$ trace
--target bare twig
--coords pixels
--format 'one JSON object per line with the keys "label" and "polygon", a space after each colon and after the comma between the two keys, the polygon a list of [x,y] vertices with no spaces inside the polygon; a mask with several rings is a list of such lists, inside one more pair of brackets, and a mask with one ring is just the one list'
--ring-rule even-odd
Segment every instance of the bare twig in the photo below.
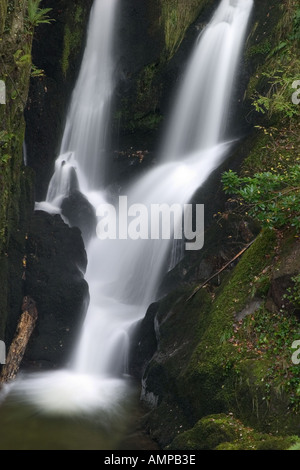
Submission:
{"label": "bare twig", "polygon": [[214,274],[203,283],[195,288],[193,292],[186,300],[186,302],[190,301],[197,293],[200,290],[205,286],[213,279],[217,276],[223,271],[233,262],[238,258],[253,244],[256,239],[255,237],[249,244],[248,244],[236,255],[228,262],[217,272]]}

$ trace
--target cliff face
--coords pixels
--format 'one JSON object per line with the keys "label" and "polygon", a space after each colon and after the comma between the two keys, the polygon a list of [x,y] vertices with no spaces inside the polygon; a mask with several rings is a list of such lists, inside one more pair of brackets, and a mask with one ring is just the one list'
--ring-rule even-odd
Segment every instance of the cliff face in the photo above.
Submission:
{"label": "cliff face", "polygon": [[[119,4],[115,41],[116,73],[117,86],[113,118],[112,161],[116,151],[125,149],[152,150],[157,143],[157,132],[163,121],[164,108],[168,106],[169,93],[178,75],[178,67],[182,66],[182,60],[174,61],[175,54],[183,40],[186,32],[207,4],[212,5],[217,2],[205,0],[195,0],[185,3],[181,0],[154,1],[122,0]],[[36,183],[36,200],[43,200],[52,173],[55,159],[58,153],[68,106],[85,44],[86,25],[92,1],[84,2],[80,0],[71,3],[67,0],[43,0],[42,6],[53,8],[51,15],[56,21],[50,25],[41,25],[36,31],[33,47],[33,59],[37,67],[45,71],[45,76],[32,80],[25,114],[27,123],[26,138],[29,165],[35,170],[39,177]],[[185,46],[189,48],[198,30],[195,25],[191,33],[191,38]],[[40,139],[34,138],[37,132]]]}
{"label": "cliff face", "polygon": [[47,187],[54,168],[54,162],[58,154],[68,105],[76,78],[85,44],[86,26],[92,0],[87,1],[79,0],[72,2],[68,0],[44,0],[41,5],[45,8],[52,8],[51,17],[55,20],[50,24],[41,25],[36,29],[32,52],[34,64],[44,72],[31,80],[28,100],[25,111],[26,125],[26,140],[28,159],[28,163],[34,170],[38,176],[36,183],[36,200],[40,201],[45,198]]}
{"label": "cliff face", "polygon": [[[133,345],[132,371],[143,383],[142,398],[152,408],[145,424],[150,434],[164,446],[176,449],[223,448],[288,448],[296,439],[272,438],[269,433],[283,434],[299,433],[299,367],[291,362],[291,344],[298,338],[296,278],[299,274],[299,238],[294,226],[263,230],[247,216],[236,213],[234,201],[227,202],[220,181],[220,172],[231,167],[250,177],[258,171],[288,171],[289,166],[299,163],[299,107],[292,102],[292,83],[299,74],[299,8],[296,1],[256,0],[243,64],[245,71],[240,84],[239,121],[246,136],[223,168],[213,176],[209,185],[195,196],[195,202],[208,202],[208,227],[203,250],[188,255],[164,280],[161,287],[162,300],[151,306]],[[27,14],[27,1],[11,2],[0,0],[0,79],[6,83],[6,105],[0,104],[1,129],[0,192],[0,309],[0,340],[6,330],[8,340],[12,336],[25,289],[33,289],[39,298],[43,320],[28,351],[27,360],[31,363],[37,360],[60,363],[62,338],[67,347],[62,352],[66,359],[72,337],[71,311],[75,305],[77,312],[76,329],[79,325],[82,300],[87,294],[87,287],[75,266],[69,267],[74,275],[73,290],[60,297],[63,287],[53,283],[50,298],[45,303],[48,281],[58,269],[55,253],[62,237],[76,240],[81,264],[85,264],[83,245],[77,230],[70,235],[61,221],[37,214],[29,230],[33,196],[33,172],[22,164],[22,150],[25,128],[23,113],[25,108],[28,163],[36,171],[36,200],[44,197],[59,145],[67,108],[85,43],[85,26],[92,1],[43,0],[42,6],[52,8],[54,23],[37,26],[33,46],[33,61],[38,69],[31,80],[28,102],[27,97],[32,64],[31,53],[33,30]],[[116,46],[118,83],[113,121],[115,136],[112,148],[128,156],[136,151],[155,150],[175,85],[183,71],[194,41],[218,2],[211,0],[120,0]],[[254,239],[248,250],[190,299],[195,287],[206,281]],[[52,240],[41,240],[40,224],[43,229],[43,238],[50,226]],[[56,322],[64,332],[63,339],[57,330],[51,335]],[[56,312],[49,320],[48,313],[54,304]],[[28,267],[28,280],[24,283],[24,266]],[[68,252],[68,262],[78,259]],[[218,211],[217,223],[211,215]]]}
{"label": "cliff face", "polygon": [[[136,0],[126,0],[120,3],[122,26],[117,34],[120,42],[115,49],[120,56],[119,63],[120,77],[114,121],[119,134],[119,146],[153,150],[157,143],[157,136],[163,124],[164,115],[168,108],[172,90],[183,69],[186,58],[201,27],[208,17],[210,10],[218,2],[211,0],[192,0],[188,2],[181,0],[160,0],[140,2]],[[205,11],[200,23],[199,17]],[[179,50],[182,43],[184,48]]]}
{"label": "cliff face", "polygon": [[[35,189],[34,171],[43,167],[38,164],[24,167],[24,158],[30,164],[31,147],[40,140],[39,152],[35,156],[35,161],[44,164],[43,155],[52,150],[55,139],[49,139],[49,131],[39,127],[39,120],[45,109],[44,104],[48,86],[54,88],[60,98],[59,89],[63,94],[66,89],[72,88],[82,48],[81,39],[84,35],[86,18],[83,13],[89,11],[87,2],[77,2],[74,15],[74,2],[55,2],[55,16],[49,23],[48,12],[42,8],[52,8],[51,2],[43,2],[37,10],[31,9],[34,3],[27,0],[12,2],[0,0],[1,21],[0,28],[0,79],[5,85],[5,103],[0,104],[0,277],[1,284],[0,299],[0,338],[5,341],[8,348],[14,334],[21,310],[23,295],[30,295],[38,300],[38,307],[40,314],[35,334],[44,338],[42,342],[38,340],[27,352],[27,361],[34,362],[44,360],[48,366],[65,361],[82,317],[84,303],[87,299],[87,286],[83,278],[85,252],[80,232],[72,231],[61,221],[49,227],[52,231],[49,239],[45,241],[43,232],[38,233],[33,212]],[[59,290],[55,283],[58,278],[54,268],[61,262],[70,266],[68,289],[63,290],[64,278],[61,279],[60,288],[64,291],[57,297]],[[43,36],[45,64],[37,63],[32,57],[32,44],[35,48]],[[51,36],[51,27],[55,23],[61,32],[61,44],[55,43],[55,35]],[[55,103],[51,103],[46,115],[51,118],[51,112],[59,116],[59,106],[54,110]],[[24,114],[33,106],[32,120],[25,126]],[[46,78],[42,67],[46,68],[52,62],[50,77]],[[26,130],[32,138],[28,140],[28,148],[23,147]],[[55,259],[55,243],[59,243],[61,254]],[[68,241],[75,247],[72,255],[68,251]],[[65,304],[67,297],[72,297],[74,301],[69,303],[69,311]],[[42,180],[42,172],[36,171],[37,180]],[[44,301],[46,287],[49,304]],[[46,145],[48,141],[53,145],[48,149]],[[55,314],[51,316],[51,309],[55,308]],[[42,257],[47,252],[47,261]],[[80,269],[76,261],[80,260]],[[57,124],[57,132],[61,131]],[[40,286],[45,281],[45,287]],[[75,292],[70,292],[74,286]],[[46,134],[47,140],[42,139]]]}
{"label": "cliff face", "polygon": [[19,304],[22,293],[22,275],[23,269],[22,260],[25,253],[25,236],[33,205],[33,181],[32,170],[23,167],[23,145],[25,129],[25,123],[23,115],[28,93],[29,81],[31,70],[31,49],[33,34],[33,27],[27,15],[27,0],[12,3],[1,0],[0,5],[1,16],[0,31],[1,38],[0,45],[0,78],[5,84],[5,104],[0,104],[0,264],[0,277],[1,281],[0,304],[0,337],[4,339],[7,316],[14,326],[19,313]]}
{"label": "cliff face", "polygon": [[[208,228],[203,249],[200,253],[187,256],[164,280],[161,291],[168,294],[148,312],[135,345],[136,351],[144,352],[145,362],[140,356],[138,365],[133,359],[133,372],[142,369],[142,399],[153,409],[146,421],[150,433],[161,445],[171,449],[288,449],[298,438],[274,438],[274,434],[299,434],[299,366],[292,361],[293,343],[299,339],[299,300],[296,293],[299,283],[299,236],[296,227],[288,223],[290,206],[286,206],[287,223],[263,230],[257,237],[257,229],[245,215],[241,216],[232,198],[228,203],[221,202],[217,222]],[[287,1],[282,3],[259,1],[255,5],[245,58],[249,84],[243,102],[243,119],[250,123],[248,135],[226,165],[231,168],[235,165],[243,176],[253,176],[256,172],[269,171],[275,174],[288,174],[290,166],[299,165],[299,108],[292,100],[292,84],[297,76],[299,47],[298,20],[299,10],[295,2]],[[204,283],[253,239],[252,246],[226,270]],[[299,180],[286,189],[298,200]],[[153,341],[148,344],[147,336],[153,337],[154,324],[158,343],[156,350]],[[194,287],[204,285],[193,298]],[[196,197],[196,202],[203,203],[201,191]],[[213,190],[215,194],[220,186],[220,178]],[[233,428],[241,430],[238,435]],[[156,313],[152,322],[154,307]]]}

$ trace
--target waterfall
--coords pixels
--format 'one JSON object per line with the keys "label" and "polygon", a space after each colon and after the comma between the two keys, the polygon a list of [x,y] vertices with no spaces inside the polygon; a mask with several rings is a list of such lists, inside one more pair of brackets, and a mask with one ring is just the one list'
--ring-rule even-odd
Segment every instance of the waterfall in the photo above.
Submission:
{"label": "waterfall", "polygon": [[[158,284],[167,267],[172,239],[153,239],[141,236],[136,240],[124,237],[102,240],[95,236],[87,246],[88,264],[86,276],[90,291],[90,304],[70,369],[53,373],[39,374],[15,381],[11,393],[33,403],[43,411],[66,413],[93,411],[96,407],[110,409],[127,393],[127,383],[123,376],[127,371],[127,357],[131,331],[137,321],[143,317],[150,302],[155,300]],[[196,190],[227,155],[230,143],[224,141],[224,123],[248,20],[254,0],[222,0],[212,19],[198,39],[174,110],[164,148],[163,162],[130,187],[127,196],[128,205],[147,212],[156,204],[185,206]],[[109,108],[113,88],[111,46],[116,0],[96,0],[91,15],[87,46],[77,84],[74,91],[62,144],[61,155],[57,160],[55,172],[49,187],[47,204],[57,204],[70,190],[73,184],[78,184],[81,192],[94,204],[97,211],[104,192],[90,194],[90,189],[101,188],[98,177],[103,165],[102,153],[105,146]]]}
{"label": "waterfall", "polygon": [[162,157],[166,160],[182,159],[182,155],[200,149],[211,148],[226,137],[228,114],[228,107],[236,79],[238,62],[253,0],[222,0],[211,21],[199,36],[188,64],[174,107],[161,150]]}
{"label": "waterfall", "polygon": [[69,195],[69,191],[76,182],[83,193],[103,186],[105,170],[105,163],[110,122],[110,110],[115,84],[113,53],[113,38],[116,9],[118,0],[96,0],[92,7],[87,37],[87,42],[78,78],[72,96],[71,103],[67,118],[61,145],[60,155],[55,164],[55,171],[48,188],[46,202],[55,206],[59,206],[63,198]]}

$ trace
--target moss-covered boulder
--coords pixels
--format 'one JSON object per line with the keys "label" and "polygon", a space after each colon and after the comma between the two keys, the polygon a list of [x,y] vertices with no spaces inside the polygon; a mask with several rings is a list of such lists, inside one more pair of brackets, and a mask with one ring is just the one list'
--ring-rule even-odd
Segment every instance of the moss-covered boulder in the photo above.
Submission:
{"label": "moss-covered boulder", "polygon": [[[220,287],[212,284],[200,290],[190,301],[191,286],[178,289],[161,301],[155,322],[159,340],[158,349],[144,373],[142,398],[154,409],[148,418],[148,428],[164,447],[177,433],[187,429],[202,417],[215,413],[233,413],[246,424],[260,431],[286,434],[298,432],[299,377],[291,359],[291,346],[298,337],[298,323],[294,316],[286,315],[279,310],[268,310],[272,295],[270,287],[277,270],[277,258],[271,253],[294,253],[297,237],[291,246],[288,238],[277,237],[275,231],[267,231],[260,234],[232,271],[222,275]],[[171,423],[167,437],[165,431],[164,422]]]}
{"label": "moss-covered boulder", "polygon": [[219,414],[221,415],[212,415],[202,418],[192,429],[185,432],[176,437],[170,445],[165,449],[170,450],[249,450],[288,450],[293,446],[299,445],[300,440],[297,436],[285,437],[279,437],[255,432],[252,428],[245,427],[242,422],[236,419],[231,415]]}

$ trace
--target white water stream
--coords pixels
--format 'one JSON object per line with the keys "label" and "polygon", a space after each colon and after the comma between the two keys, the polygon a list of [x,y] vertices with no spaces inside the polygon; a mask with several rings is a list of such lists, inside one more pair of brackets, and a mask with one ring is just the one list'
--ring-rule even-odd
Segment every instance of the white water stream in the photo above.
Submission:
{"label": "white water stream", "polygon": [[[88,264],[86,276],[90,291],[90,302],[84,326],[70,366],[67,370],[21,377],[9,387],[10,393],[16,397],[34,404],[44,412],[74,413],[79,412],[93,412],[96,408],[117,411],[117,405],[128,393],[126,377],[127,367],[127,357],[131,331],[138,320],[144,316],[148,306],[155,298],[158,284],[166,268],[166,263],[172,240],[100,240],[95,236],[87,246]],[[193,53],[176,103],[163,149],[163,162],[131,187],[128,194],[128,204],[142,204],[150,210],[151,204],[187,204],[196,190],[227,155],[230,144],[224,142],[224,125],[253,0],[222,0],[211,21],[199,37]],[[114,30],[114,20],[119,0],[95,0],[90,19],[87,44],[79,77],[73,95],[61,148],[61,154],[57,160],[54,174],[50,183],[46,202],[38,204],[38,208],[57,212],[64,197],[68,195],[76,179],[81,191],[97,209],[101,201],[105,201],[105,191],[101,185],[101,175],[104,164],[110,105],[114,89],[112,49]]]}

